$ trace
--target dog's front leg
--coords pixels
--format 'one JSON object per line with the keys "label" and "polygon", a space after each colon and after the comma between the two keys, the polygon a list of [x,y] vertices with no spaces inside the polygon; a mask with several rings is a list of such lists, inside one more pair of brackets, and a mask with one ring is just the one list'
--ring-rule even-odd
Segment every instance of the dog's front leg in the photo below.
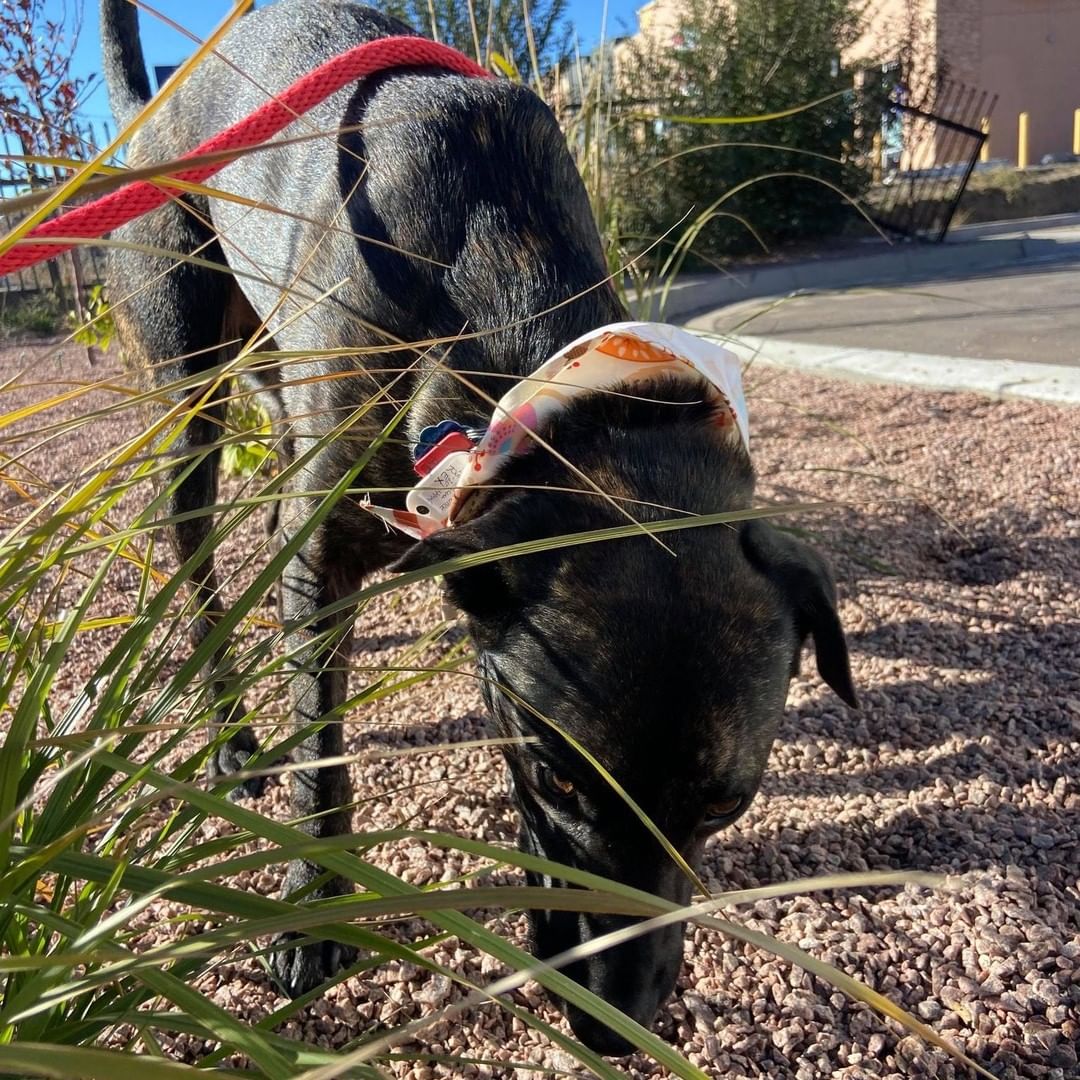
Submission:
{"label": "dog's front leg", "polygon": [[[291,811],[299,827],[315,837],[342,835],[351,829],[351,810],[343,808],[352,800],[347,767],[339,762],[319,764],[343,755],[343,705],[347,690],[347,666],[352,634],[353,610],[324,617],[318,613],[348,592],[351,583],[339,566],[328,565],[326,550],[326,526],[322,526],[292,561],[282,579],[282,612],[286,625],[290,675],[290,701],[294,725],[308,733],[293,752],[293,762],[312,765],[291,774]],[[293,998],[312,989],[353,960],[352,950],[331,940],[296,946],[296,934],[279,939],[280,948],[272,957],[272,968],[283,989]],[[283,892],[289,899],[310,900],[351,892],[352,883],[331,875],[314,863],[297,859],[288,865]]]}

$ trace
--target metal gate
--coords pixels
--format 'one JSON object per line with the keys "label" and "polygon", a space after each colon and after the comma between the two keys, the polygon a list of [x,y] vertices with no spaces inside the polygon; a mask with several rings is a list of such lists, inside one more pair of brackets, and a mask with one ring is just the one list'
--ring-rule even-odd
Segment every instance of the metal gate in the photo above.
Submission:
{"label": "metal gate", "polygon": [[881,185],[869,200],[871,216],[880,227],[895,235],[939,242],[943,241],[987,138],[985,129],[998,97],[953,80],[937,80],[921,100],[914,101],[906,88],[897,85],[890,93],[882,124],[881,153]]}

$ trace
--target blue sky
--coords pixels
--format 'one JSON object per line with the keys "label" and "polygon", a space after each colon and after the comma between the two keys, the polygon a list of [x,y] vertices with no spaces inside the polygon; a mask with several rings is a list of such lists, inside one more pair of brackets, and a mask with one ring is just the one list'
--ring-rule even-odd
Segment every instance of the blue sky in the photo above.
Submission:
{"label": "blue sky", "polygon": [[[230,0],[149,0],[151,5],[201,38],[210,32],[231,7]],[[141,17],[143,44],[148,66],[174,64],[186,57],[193,47],[189,40],[160,21],[144,13]],[[76,56],[76,73],[82,75],[100,72],[100,51],[98,43],[98,0],[86,0],[84,25]],[[568,7],[570,21],[576,26],[583,47],[590,47],[599,40],[603,7],[603,0],[570,0]],[[608,36],[614,36],[636,28],[635,10],[646,0],[608,0]],[[84,113],[95,121],[111,119],[104,89],[100,86],[88,100]],[[45,7],[49,17],[58,17],[66,0],[47,0]],[[73,3],[68,0],[69,11]]]}

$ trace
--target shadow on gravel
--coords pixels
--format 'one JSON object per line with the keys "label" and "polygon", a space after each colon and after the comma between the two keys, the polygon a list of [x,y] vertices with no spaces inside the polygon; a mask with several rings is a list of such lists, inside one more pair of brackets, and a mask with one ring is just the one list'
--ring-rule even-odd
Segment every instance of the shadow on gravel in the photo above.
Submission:
{"label": "shadow on gravel", "polygon": [[[913,703],[905,698],[923,696],[916,704],[935,706],[938,716],[956,723],[991,717],[1003,698],[1016,699],[1015,683],[1035,677],[1048,696],[1049,711],[1039,710],[1039,726],[1055,713],[1055,695],[1080,688],[1080,621],[1046,625],[1010,624],[983,611],[971,612],[971,616],[994,624],[992,629],[976,629],[954,623],[936,623],[921,619],[884,623],[870,630],[850,633],[847,641],[853,654],[862,653],[889,659],[905,660],[946,669],[942,679],[955,679],[957,670],[972,674],[971,683],[917,681],[906,696],[902,684],[860,688],[860,697],[866,704],[887,706],[899,696],[907,709]],[[1027,701],[1024,712],[1034,706]]]}
{"label": "shadow on gravel", "polygon": [[378,716],[350,724],[347,735],[351,752],[376,751],[382,748],[399,748],[423,746],[442,747],[468,740],[481,739],[490,736],[486,719],[482,713],[451,713],[438,718],[422,716],[415,720],[396,721],[392,698],[389,705],[384,705]]}
{"label": "shadow on gravel", "polygon": [[[859,688],[862,711],[844,716],[824,698],[785,717],[778,739],[791,745],[814,743],[804,772],[767,772],[760,796],[844,796],[857,807],[870,800],[913,793],[918,803],[879,817],[880,806],[868,807],[866,816],[849,824],[817,822],[810,828],[800,828],[790,868],[802,873],[835,867],[834,862],[807,860],[807,852],[835,845],[837,833],[852,832],[858,837],[856,862],[841,865],[854,870],[862,859],[870,866],[966,870],[993,862],[1038,867],[1042,875],[1055,866],[1080,864],[1080,838],[1061,813],[1037,804],[1032,808],[1022,789],[1036,784],[1043,791],[1072,788],[1073,775],[1064,754],[1052,765],[1045,760],[1076,738],[1077,719],[1068,712],[1067,700],[1080,698],[1080,623],[1033,627],[998,627],[978,634],[956,623],[938,624],[915,618],[848,635],[852,651],[944,669],[942,675]],[[833,740],[845,750],[864,746],[872,756],[869,764],[826,771],[820,744]],[[918,754],[917,760],[877,764],[880,749],[887,744],[893,753]],[[959,749],[945,749],[958,736],[973,740]],[[1045,691],[1036,698],[1031,687]]]}
{"label": "shadow on gravel", "polygon": [[[1080,864],[1080,839],[1064,813],[1047,806],[1029,806],[1021,790],[1033,783],[1069,784],[1067,769],[1045,770],[1037,766],[1003,777],[994,773],[978,755],[961,754],[937,759],[932,768],[946,785],[967,788],[947,794],[935,790],[935,780],[922,769],[896,769],[887,784],[867,783],[859,776],[835,782],[835,793],[866,801],[866,795],[911,791],[915,801],[894,811],[875,803],[834,821],[795,822],[781,829],[723,838],[723,866],[711,867],[726,887],[762,884],[771,881],[842,871],[907,869],[962,873],[991,866],[1013,865],[1037,871],[1039,879],[1059,890],[1067,889],[1073,879],[1066,868]],[[808,786],[791,777],[763,785],[759,798],[768,799],[771,794],[806,795]],[[973,793],[982,805],[968,802]],[[828,785],[813,784],[814,792]]]}
{"label": "shadow on gravel", "polygon": [[[1063,511],[1050,509],[1045,515],[1031,515],[1015,509],[1000,510],[973,526],[958,529],[923,504],[897,503],[889,512],[869,514],[861,509],[836,508],[814,528],[805,529],[792,523],[793,531],[820,546],[836,567],[837,578],[854,592],[858,583],[888,579],[908,581],[941,581],[962,586],[992,586],[1008,582],[1026,571],[1051,570],[1065,584],[1080,585],[1080,536],[1045,536],[1049,521],[1063,517]],[[784,496],[794,499],[806,497],[792,490]]]}

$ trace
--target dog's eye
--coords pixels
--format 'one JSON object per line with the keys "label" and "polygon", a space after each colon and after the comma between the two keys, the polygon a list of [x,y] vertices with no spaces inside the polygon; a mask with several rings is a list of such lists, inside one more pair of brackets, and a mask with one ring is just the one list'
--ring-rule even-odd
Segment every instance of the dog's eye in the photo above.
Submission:
{"label": "dog's eye", "polygon": [[558,800],[566,800],[574,796],[576,788],[574,783],[547,766],[541,766],[539,772],[542,787],[547,794]]}
{"label": "dog's eye", "polygon": [[705,816],[707,824],[722,823],[731,818],[744,807],[744,800],[741,796],[728,799],[719,800],[709,803],[705,808]]}

